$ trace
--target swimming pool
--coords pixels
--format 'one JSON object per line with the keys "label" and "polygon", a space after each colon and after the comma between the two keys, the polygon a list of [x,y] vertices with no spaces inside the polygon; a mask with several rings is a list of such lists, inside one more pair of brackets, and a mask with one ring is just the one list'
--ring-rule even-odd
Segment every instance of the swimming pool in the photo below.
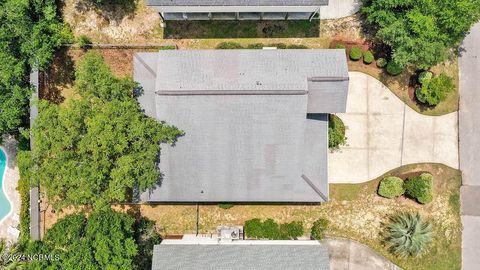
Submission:
{"label": "swimming pool", "polygon": [[6,153],[2,150],[4,149],[0,148],[0,222],[2,222],[4,218],[8,215],[11,209],[11,205],[9,201],[6,196],[4,189],[4,179],[7,162],[7,158]]}

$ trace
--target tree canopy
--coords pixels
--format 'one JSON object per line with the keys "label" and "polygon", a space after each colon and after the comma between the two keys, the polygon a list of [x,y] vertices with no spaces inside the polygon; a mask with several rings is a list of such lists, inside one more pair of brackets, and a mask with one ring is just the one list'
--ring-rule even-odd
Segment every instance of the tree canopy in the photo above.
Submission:
{"label": "tree canopy", "polygon": [[444,0],[440,1],[428,0],[362,0],[361,12],[365,15],[367,21],[374,29],[378,38],[391,47],[393,61],[401,67],[411,64],[417,65],[421,68],[427,68],[445,60],[449,53],[449,49],[458,47],[471,26],[480,19],[480,0]]}
{"label": "tree canopy", "polygon": [[118,201],[125,201],[131,191],[142,192],[159,181],[160,175],[158,167],[160,148],[160,142],[174,143],[177,137],[182,134],[178,129],[146,116],[142,111],[134,95],[136,84],[129,78],[116,78],[98,53],[90,52],[78,64],[76,70],[76,80],[74,89],[82,98],[68,102],[64,107],[43,101],[39,105],[39,115],[32,130],[33,140],[33,158],[35,163],[33,176],[36,183],[41,185],[51,203],[56,207]]}
{"label": "tree canopy", "polygon": [[46,233],[43,240],[30,243],[30,244],[24,252],[26,254],[45,254],[55,256],[53,260],[45,260],[33,261],[26,265],[26,269],[70,269],[74,270],[119,269],[132,269],[134,264],[133,258],[138,254],[138,247],[135,241],[134,232],[134,224],[135,220],[127,214],[115,212],[110,209],[92,212],[88,218],[83,214],[79,214],[69,215],[60,220],[50,229]]}
{"label": "tree canopy", "polygon": [[61,22],[57,14],[57,8],[54,0],[0,0],[0,117],[0,135],[9,131],[15,130],[19,126],[27,113],[31,91],[29,83],[29,77],[30,67],[44,69],[48,66],[52,59],[56,48],[70,40],[72,36],[68,26]]}

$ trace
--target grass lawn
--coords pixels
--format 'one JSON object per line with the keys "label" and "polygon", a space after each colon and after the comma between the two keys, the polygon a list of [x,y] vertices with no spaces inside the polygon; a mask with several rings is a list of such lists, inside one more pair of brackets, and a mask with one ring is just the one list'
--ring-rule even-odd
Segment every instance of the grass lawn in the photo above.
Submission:
{"label": "grass lawn", "polygon": [[[237,204],[229,209],[221,209],[217,204],[200,205],[200,233],[214,233],[218,225],[243,225],[245,221],[254,218],[271,218],[280,223],[295,221],[302,221],[307,235],[312,224],[316,219],[323,217],[330,220],[330,226],[327,233],[329,236],[353,239],[369,246],[404,269],[460,269],[461,263],[461,225],[459,209],[459,190],[461,183],[461,175],[459,171],[440,164],[415,164],[401,167],[385,174],[399,176],[403,178],[418,172],[429,171],[434,175],[434,201],[427,205],[421,205],[410,199],[405,198],[389,199],[382,198],[375,193],[381,177],[362,184],[330,184],[330,202],[321,204]],[[421,257],[404,259],[396,257],[390,253],[382,242],[381,234],[389,216],[399,211],[418,211],[422,216],[433,223],[434,240],[427,253]],[[140,211],[143,216],[155,221],[159,230],[164,234],[172,234],[195,233],[196,205],[180,205],[166,204],[164,205],[140,205]],[[126,210],[132,207],[126,205],[115,208]]]}

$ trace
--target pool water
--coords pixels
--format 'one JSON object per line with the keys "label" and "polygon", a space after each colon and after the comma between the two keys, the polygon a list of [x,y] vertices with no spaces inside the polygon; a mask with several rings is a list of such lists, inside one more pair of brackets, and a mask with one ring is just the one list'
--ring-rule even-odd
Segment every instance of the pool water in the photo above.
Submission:
{"label": "pool water", "polygon": [[3,189],[4,174],[5,174],[7,159],[5,152],[0,148],[0,221],[1,221],[9,214],[11,207],[11,205],[9,201],[6,196],[5,192]]}

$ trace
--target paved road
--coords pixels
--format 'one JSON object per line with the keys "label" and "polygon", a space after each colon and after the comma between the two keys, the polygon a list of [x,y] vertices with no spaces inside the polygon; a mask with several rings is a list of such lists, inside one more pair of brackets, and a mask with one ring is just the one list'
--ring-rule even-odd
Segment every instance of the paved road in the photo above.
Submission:
{"label": "paved road", "polygon": [[462,221],[464,228],[463,232],[462,251],[462,269],[468,270],[479,269],[480,265],[480,154],[480,87],[478,83],[480,72],[480,23],[477,23],[471,30],[471,32],[464,41],[463,46],[465,50],[460,58],[460,100],[459,123],[459,137],[460,141],[459,145],[460,167],[462,171],[462,176],[463,186],[461,191],[462,209]]}
{"label": "paved road", "polygon": [[406,105],[385,86],[375,78],[360,72],[350,72],[350,82],[346,113],[338,114],[347,127],[346,133],[347,143],[339,152],[329,153],[329,182],[334,183],[358,183],[368,181],[402,165],[424,162],[442,163],[454,168],[458,168],[458,116],[456,112],[437,117],[421,115]]}
{"label": "paved road", "polygon": [[345,239],[330,238],[320,241],[328,248],[330,261],[330,269],[333,270],[399,270],[400,268],[368,247],[357,242]]}

